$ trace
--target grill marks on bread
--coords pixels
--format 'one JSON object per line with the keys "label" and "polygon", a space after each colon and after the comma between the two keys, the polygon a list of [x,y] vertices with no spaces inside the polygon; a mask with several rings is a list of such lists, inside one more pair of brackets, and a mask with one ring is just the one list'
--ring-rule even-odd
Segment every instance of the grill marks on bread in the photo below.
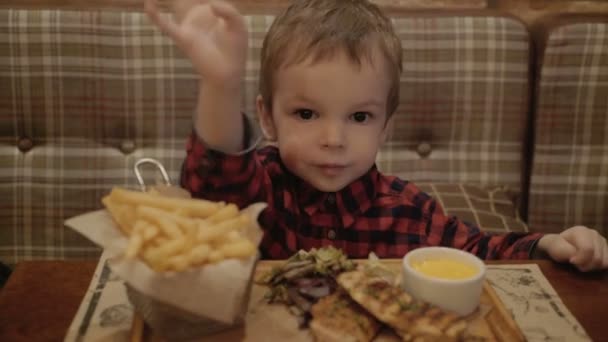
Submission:
{"label": "grill marks on bread", "polygon": [[460,341],[467,326],[466,321],[454,313],[448,312],[412,297],[400,288],[389,283],[384,279],[367,274],[364,270],[359,269],[354,271],[344,272],[337,277],[338,284],[347,291],[351,298],[368,311],[379,320],[393,328],[404,340],[425,341]]}
{"label": "grill marks on bread", "polygon": [[342,290],[338,290],[332,294],[321,299],[313,306],[311,312],[313,319],[310,324],[311,331],[317,341],[331,342],[336,341],[356,342],[371,341],[380,329],[381,325],[372,315],[362,308],[355,302],[350,299],[348,294]]}

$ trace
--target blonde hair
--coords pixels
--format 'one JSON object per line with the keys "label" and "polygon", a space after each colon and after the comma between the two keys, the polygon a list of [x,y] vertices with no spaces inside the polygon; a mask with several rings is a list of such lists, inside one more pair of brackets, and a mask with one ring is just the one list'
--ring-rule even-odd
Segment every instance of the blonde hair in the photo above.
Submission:
{"label": "blonde hair", "polygon": [[314,62],[333,57],[338,52],[345,53],[352,62],[361,65],[363,59],[370,63],[373,50],[380,47],[381,56],[385,59],[391,83],[387,101],[387,118],[395,112],[399,102],[399,85],[402,68],[402,53],[400,40],[396,35],[390,21],[377,6],[365,0],[295,0],[287,9],[276,17],[264,39],[261,55],[260,80],[259,91],[264,100],[264,105],[270,110],[272,106],[272,96],[274,88],[274,76],[280,68],[302,62],[311,56]]}

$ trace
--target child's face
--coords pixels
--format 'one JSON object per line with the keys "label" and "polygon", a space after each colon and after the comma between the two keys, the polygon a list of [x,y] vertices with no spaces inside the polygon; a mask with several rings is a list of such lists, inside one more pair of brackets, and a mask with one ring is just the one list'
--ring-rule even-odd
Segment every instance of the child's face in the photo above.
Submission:
{"label": "child's face", "polygon": [[283,161],[290,171],[321,191],[332,192],[340,190],[367,172],[374,163],[378,149],[385,138],[387,127],[386,110],[390,84],[383,58],[374,55],[371,63],[363,59],[360,66],[352,62],[344,54],[337,54],[334,58],[313,63],[307,61],[280,69],[275,76],[272,113],[268,112],[264,107],[262,99],[258,97],[258,111],[267,137],[276,141]]}

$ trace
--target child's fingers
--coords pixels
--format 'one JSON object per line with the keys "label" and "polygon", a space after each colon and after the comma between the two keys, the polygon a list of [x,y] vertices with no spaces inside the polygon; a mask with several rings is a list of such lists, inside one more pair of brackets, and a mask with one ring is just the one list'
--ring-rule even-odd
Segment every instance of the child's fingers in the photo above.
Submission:
{"label": "child's fingers", "polygon": [[600,248],[601,253],[600,254],[600,260],[601,260],[600,264],[600,268],[603,269],[608,269],[608,242],[605,237],[600,239],[600,244],[602,245]]}
{"label": "child's fingers", "polygon": [[187,15],[193,7],[194,8],[196,5],[205,4],[209,1],[207,0],[172,0],[172,9],[175,16],[178,22],[182,22],[182,21]]}
{"label": "child's fingers", "polygon": [[594,248],[592,258],[588,265],[589,269],[601,269],[603,265],[604,261],[604,248],[605,242],[602,236],[597,233],[594,240]]}
{"label": "child's fingers", "polygon": [[174,39],[177,43],[181,43],[181,37],[179,33],[179,29],[177,25],[170,19],[162,17],[159,11],[155,0],[145,0],[144,5],[144,9],[149,18],[155,23],[160,30]]}
{"label": "child's fingers", "polygon": [[575,255],[571,257],[570,262],[576,266],[582,271],[586,271],[592,269],[594,266],[594,257],[596,246],[595,241],[595,237],[591,229],[583,233],[573,234],[569,235],[565,237],[570,243],[576,247],[576,251]]}
{"label": "child's fingers", "polygon": [[592,250],[580,250],[570,259],[570,263],[571,263],[576,266],[579,270],[584,271],[590,270],[592,268],[593,260],[593,254]]}
{"label": "child's fingers", "polygon": [[210,3],[210,4],[214,12],[219,16],[224,19],[226,23],[229,28],[239,30],[245,27],[244,19],[238,11],[234,6],[226,2],[222,1],[214,1]]}

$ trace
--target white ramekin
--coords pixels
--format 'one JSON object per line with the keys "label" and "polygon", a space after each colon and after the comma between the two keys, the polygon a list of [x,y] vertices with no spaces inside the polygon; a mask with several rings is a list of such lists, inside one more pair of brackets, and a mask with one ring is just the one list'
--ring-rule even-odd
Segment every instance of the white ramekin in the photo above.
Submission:
{"label": "white ramekin", "polygon": [[[401,283],[402,288],[412,296],[461,315],[467,315],[473,312],[479,305],[486,269],[484,262],[473,254],[458,249],[443,247],[423,247],[411,251],[404,256],[402,265],[403,269]],[[420,273],[411,266],[414,263],[426,260],[442,258],[456,261],[476,267],[480,271],[471,278],[456,280],[437,278]]]}

